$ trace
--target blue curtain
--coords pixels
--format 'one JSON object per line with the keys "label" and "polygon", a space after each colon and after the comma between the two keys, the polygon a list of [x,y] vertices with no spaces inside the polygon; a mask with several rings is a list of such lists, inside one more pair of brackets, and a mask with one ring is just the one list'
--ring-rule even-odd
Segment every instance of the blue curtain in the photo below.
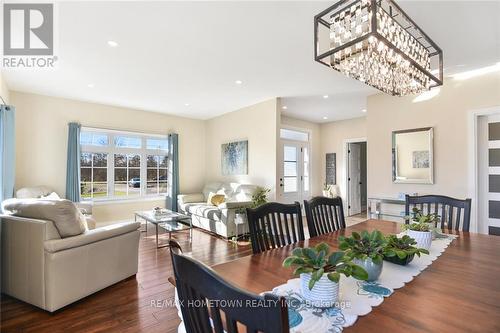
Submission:
{"label": "blue curtain", "polygon": [[13,106],[5,105],[1,105],[0,108],[0,202],[6,199],[13,197],[14,192],[15,170],[15,109]]}
{"label": "blue curtain", "polygon": [[179,149],[178,138],[178,134],[172,133],[174,134],[169,134],[168,139],[169,148],[168,153],[168,165],[169,169],[168,180],[168,188],[166,200],[166,207],[171,210],[176,212],[178,211],[177,202],[177,197],[179,193],[179,159],[178,155]]}
{"label": "blue curtain", "polygon": [[66,183],[66,198],[74,202],[80,202],[80,133],[81,125],[77,123],[69,123],[67,158]]}

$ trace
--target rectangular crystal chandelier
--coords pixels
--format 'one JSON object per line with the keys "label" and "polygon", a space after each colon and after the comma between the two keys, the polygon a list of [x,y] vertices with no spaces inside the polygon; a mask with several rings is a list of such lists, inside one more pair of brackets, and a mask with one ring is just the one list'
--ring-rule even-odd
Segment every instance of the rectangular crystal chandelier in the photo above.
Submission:
{"label": "rectangular crystal chandelier", "polygon": [[315,60],[344,74],[394,96],[402,96],[420,93],[443,84],[443,52],[393,0],[342,0],[314,17],[315,34]]}

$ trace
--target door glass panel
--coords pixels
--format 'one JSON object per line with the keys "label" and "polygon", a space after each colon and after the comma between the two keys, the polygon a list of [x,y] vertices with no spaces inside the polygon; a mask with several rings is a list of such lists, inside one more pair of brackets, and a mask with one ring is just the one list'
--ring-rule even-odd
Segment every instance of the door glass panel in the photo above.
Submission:
{"label": "door glass panel", "polygon": [[280,129],[280,136],[282,139],[286,139],[290,140],[307,142],[309,138],[308,133],[300,131],[293,130],[287,129]]}
{"label": "door glass panel", "polygon": [[284,177],[284,192],[296,192],[297,190],[297,177]]}
{"label": "door glass panel", "polygon": [[303,178],[304,185],[303,186],[304,191],[307,192],[309,191],[309,177],[305,176]]}
{"label": "door glass panel", "polygon": [[297,175],[297,163],[295,162],[284,162],[284,175],[285,177],[289,177],[291,176],[296,177]]}
{"label": "door glass panel", "polygon": [[297,160],[297,148],[293,146],[284,146],[284,161],[289,161],[296,162]]}

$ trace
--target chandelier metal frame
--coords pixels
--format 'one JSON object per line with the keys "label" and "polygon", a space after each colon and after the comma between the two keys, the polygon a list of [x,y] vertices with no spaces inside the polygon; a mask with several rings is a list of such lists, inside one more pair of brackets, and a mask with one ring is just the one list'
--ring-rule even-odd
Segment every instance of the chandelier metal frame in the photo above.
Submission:
{"label": "chandelier metal frame", "polygon": [[[314,17],[314,56],[316,61],[340,72],[341,71],[333,66],[331,58],[338,52],[352,47],[354,48],[356,44],[366,42],[370,37],[374,37],[383,42],[389,49],[398,54],[423,74],[428,77],[430,84],[428,89],[443,85],[443,52],[439,46],[408,16],[394,0],[340,0]],[[328,34],[330,34],[331,24],[329,20],[344,11],[348,10],[363,1],[368,1],[370,6],[369,31],[335,48],[331,48],[331,36],[328,38],[329,44],[326,51],[321,54],[320,35],[320,29],[328,29]],[[379,32],[379,23],[377,17],[377,13],[379,9],[383,10],[391,19],[418,42],[428,53],[430,64],[430,70],[425,68],[411,57],[396,46]],[[393,91],[386,91],[368,82],[363,82],[373,87],[396,96],[403,96]]]}

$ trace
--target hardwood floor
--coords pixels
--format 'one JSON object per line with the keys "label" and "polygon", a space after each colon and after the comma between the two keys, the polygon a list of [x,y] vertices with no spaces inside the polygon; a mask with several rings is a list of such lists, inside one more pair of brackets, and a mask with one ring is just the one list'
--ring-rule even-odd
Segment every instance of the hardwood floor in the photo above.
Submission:
{"label": "hardwood floor", "polygon": [[[123,333],[144,332],[152,333],[161,332],[173,333],[177,331],[179,320],[176,308],[171,306],[163,306],[169,301],[173,302],[174,296],[174,287],[166,280],[173,275],[170,254],[168,248],[155,249],[155,238],[151,227],[147,239],[142,233],[139,246],[139,263],[138,274],[68,306],[52,314],[31,305],[22,302],[2,294],[0,305],[0,332],[48,332],[52,333],[63,332],[119,332]],[[211,266],[217,264],[226,262],[252,254],[250,243],[241,242],[238,246],[199,230],[194,229],[192,243],[189,242],[188,232],[176,233],[175,237],[179,242],[185,252],[190,252],[192,256]],[[348,226],[365,220],[358,217],[349,217],[345,219]],[[307,224],[304,217],[305,234],[308,239]]]}
{"label": "hardwood floor", "polygon": [[[173,302],[174,294],[174,287],[167,281],[168,277],[173,276],[170,255],[168,248],[155,249],[155,236],[151,233],[146,239],[142,233],[139,248],[139,267],[137,276],[118,283],[86,298],[70,305],[52,314],[2,294],[0,305],[0,332],[48,332],[52,333],[61,332],[120,332],[124,333],[133,332],[177,332],[177,327],[180,321],[177,315],[177,311],[174,307],[164,306],[169,300]],[[194,257],[210,265],[226,262],[244,256],[251,254],[251,247],[247,244],[237,246],[198,230],[193,230],[193,244],[189,244],[188,232],[178,233],[175,237],[186,252],[191,252]]]}

